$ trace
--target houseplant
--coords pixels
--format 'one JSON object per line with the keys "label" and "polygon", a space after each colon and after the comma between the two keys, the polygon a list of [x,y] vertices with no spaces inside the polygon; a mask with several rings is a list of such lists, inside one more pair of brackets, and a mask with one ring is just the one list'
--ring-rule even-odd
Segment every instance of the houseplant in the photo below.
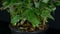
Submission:
{"label": "houseplant", "polygon": [[[35,31],[37,32],[38,30],[40,32],[46,29],[46,25],[47,25],[48,21],[47,19],[50,18],[54,20],[54,18],[51,16],[51,12],[54,12],[55,9],[56,9],[55,5],[58,5],[59,7],[60,3],[59,0],[3,0],[2,2],[3,2],[3,9],[8,9],[8,11],[10,14],[11,15],[11,24],[9,25],[12,31],[15,31],[15,33],[12,34],[17,34],[18,33],[18,34],[22,32],[29,32],[30,33],[34,32],[35,34],[37,34],[37,33],[35,33]],[[18,33],[18,32],[20,32]],[[22,33],[23,34],[23,33]],[[25,34],[26,34],[26,33]]]}

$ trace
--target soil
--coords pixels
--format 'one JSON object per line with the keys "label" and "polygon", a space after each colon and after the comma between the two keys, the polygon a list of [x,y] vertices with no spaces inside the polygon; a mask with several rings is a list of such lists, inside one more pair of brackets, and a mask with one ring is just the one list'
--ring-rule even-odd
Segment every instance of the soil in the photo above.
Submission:
{"label": "soil", "polygon": [[47,29],[47,25],[38,25],[40,26],[35,28],[31,26],[33,25],[32,24],[26,21],[23,25],[19,25],[18,27],[18,25],[14,26],[12,26],[13,29],[17,29],[19,31],[24,32],[22,31],[30,32],[39,31],[43,31],[46,27]]}

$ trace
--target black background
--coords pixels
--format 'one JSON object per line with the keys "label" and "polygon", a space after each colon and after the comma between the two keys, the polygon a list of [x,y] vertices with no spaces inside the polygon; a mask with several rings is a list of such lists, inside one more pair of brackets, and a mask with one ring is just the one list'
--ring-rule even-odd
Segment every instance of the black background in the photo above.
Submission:
{"label": "black background", "polygon": [[[60,33],[60,7],[58,6],[55,7],[58,9],[55,10],[55,14],[52,13],[52,15],[55,19],[55,21],[54,21],[50,19],[49,20],[48,25],[49,23],[49,27],[46,31],[45,34],[58,33]],[[0,33],[3,34],[11,34],[11,30],[10,30],[8,25],[9,25],[11,18],[10,20],[10,15],[6,10],[2,10],[2,12],[0,9]],[[0,6],[2,6],[1,4]]]}

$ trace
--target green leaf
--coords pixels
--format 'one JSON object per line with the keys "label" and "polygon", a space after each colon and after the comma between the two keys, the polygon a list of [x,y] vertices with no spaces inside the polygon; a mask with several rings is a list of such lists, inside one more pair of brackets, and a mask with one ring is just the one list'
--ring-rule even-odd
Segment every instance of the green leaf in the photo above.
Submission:
{"label": "green leaf", "polygon": [[51,15],[50,15],[47,17],[53,20],[55,20],[53,16]]}
{"label": "green leaf", "polygon": [[32,23],[33,27],[38,27],[39,25],[40,24],[41,24],[39,19],[37,18],[32,17],[31,19],[27,19]]}
{"label": "green leaf", "polygon": [[49,0],[42,0],[42,2],[47,3],[48,3]]}
{"label": "green leaf", "polygon": [[50,13],[48,10],[44,9],[45,10],[42,10],[41,18],[42,16],[43,18],[48,16]]}
{"label": "green leaf", "polygon": [[53,20],[55,19],[51,16],[51,12],[48,10],[43,10],[41,16],[42,18],[47,17],[52,19]]}
{"label": "green leaf", "polygon": [[49,8],[51,12],[56,10],[56,9],[55,5],[51,4],[50,6],[49,4],[48,10]]}
{"label": "green leaf", "polygon": [[56,4],[58,6],[60,6],[60,1],[57,1]]}
{"label": "green leaf", "polygon": [[38,8],[39,8],[39,2],[35,2],[35,7]]}
{"label": "green leaf", "polygon": [[15,17],[11,19],[12,26],[13,25],[14,25],[14,27],[21,18],[19,15],[16,15]]}
{"label": "green leaf", "polygon": [[26,17],[29,22],[32,22],[30,23],[34,26],[32,27],[37,27],[40,23],[39,17],[38,19],[32,10],[25,10],[27,11],[23,11],[25,12],[23,13],[25,17]]}

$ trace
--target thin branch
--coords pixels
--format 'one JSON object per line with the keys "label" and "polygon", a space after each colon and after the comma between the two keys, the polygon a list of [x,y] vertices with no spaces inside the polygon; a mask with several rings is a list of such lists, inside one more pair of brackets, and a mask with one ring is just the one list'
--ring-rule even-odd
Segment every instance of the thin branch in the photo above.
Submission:
{"label": "thin branch", "polygon": [[19,23],[22,25],[26,20],[26,18],[22,19],[23,20]]}
{"label": "thin branch", "polygon": [[29,9],[30,7],[30,0],[28,1],[28,5],[27,5]]}
{"label": "thin branch", "polygon": [[46,17],[44,17],[43,21],[43,25],[46,25]]}
{"label": "thin branch", "polygon": [[23,3],[18,2],[20,3],[11,3],[7,6],[4,7],[4,9],[8,8],[14,5],[19,5]]}
{"label": "thin branch", "polygon": [[24,20],[23,18],[19,24],[18,22],[18,27],[19,25],[23,25],[23,24],[26,20],[26,18],[24,18]]}

